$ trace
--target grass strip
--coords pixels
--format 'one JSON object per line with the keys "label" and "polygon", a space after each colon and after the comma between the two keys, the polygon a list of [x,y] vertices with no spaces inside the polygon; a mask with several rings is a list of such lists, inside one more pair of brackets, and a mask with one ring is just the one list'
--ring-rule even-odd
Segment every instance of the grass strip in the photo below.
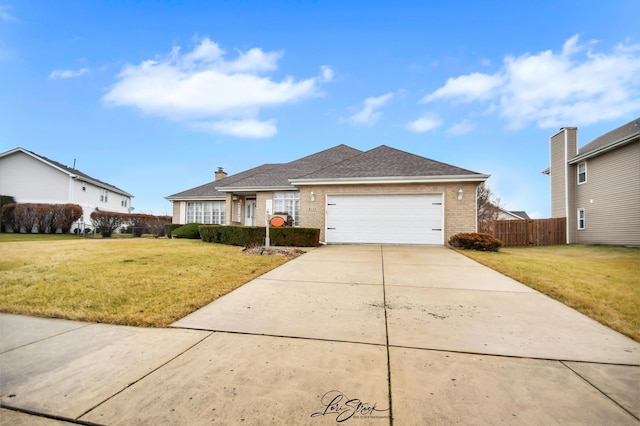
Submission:
{"label": "grass strip", "polygon": [[479,262],[559,301],[598,321],[603,324],[640,342],[640,248],[587,245],[560,245],[554,246],[519,248],[503,248],[498,252],[484,252],[465,250],[457,250],[461,253]]}

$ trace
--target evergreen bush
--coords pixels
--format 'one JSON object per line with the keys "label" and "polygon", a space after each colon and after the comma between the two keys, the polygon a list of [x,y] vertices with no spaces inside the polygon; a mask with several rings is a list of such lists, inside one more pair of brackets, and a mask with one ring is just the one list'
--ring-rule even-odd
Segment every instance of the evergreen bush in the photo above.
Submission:
{"label": "evergreen bush", "polygon": [[197,239],[201,238],[199,231],[201,224],[195,223],[190,223],[181,226],[171,231],[171,236],[176,238]]}
{"label": "evergreen bush", "polygon": [[[202,240],[207,242],[248,247],[264,245],[266,233],[266,227],[247,226],[201,225],[199,229]],[[309,228],[281,227],[281,228],[271,227],[269,231],[271,244],[275,246],[310,247],[316,247],[319,243],[319,229]]]}

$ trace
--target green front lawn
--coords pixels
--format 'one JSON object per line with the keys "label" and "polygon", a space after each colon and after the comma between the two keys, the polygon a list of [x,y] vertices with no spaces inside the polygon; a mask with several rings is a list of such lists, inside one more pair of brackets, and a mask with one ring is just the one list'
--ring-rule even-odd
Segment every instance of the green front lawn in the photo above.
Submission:
{"label": "green front lawn", "polygon": [[67,236],[61,239],[54,235],[22,235],[15,242],[13,234],[0,234],[0,312],[128,325],[161,327],[166,326],[270,270],[286,262],[287,258],[280,255],[252,255],[243,253],[242,248],[208,243],[197,240],[167,239],[89,239]]}
{"label": "green front lawn", "polygon": [[526,285],[552,297],[596,320],[640,342],[640,248],[633,248],[610,246],[560,245],[554,246],[519,248],[503,248],[498,252],[482,252],[466,250],[458,250],[463,254]]}

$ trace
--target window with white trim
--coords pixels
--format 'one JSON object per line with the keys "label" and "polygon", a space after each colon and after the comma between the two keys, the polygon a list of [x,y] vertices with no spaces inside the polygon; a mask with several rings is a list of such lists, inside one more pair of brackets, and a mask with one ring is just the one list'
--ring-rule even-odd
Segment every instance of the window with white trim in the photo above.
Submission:
{"label": "window with white trim", "polygon": [[205,201],[203,202],[187,202],[186,217],[186,222],[189,223],[216,224],[225,224],[226,210],[225,201]]}
{"label": "window with white trim", "polygon": [[296,227],[299,223],[300,217],[300,195],[299,191],[284,191],[280,192],[274,192],[273,197],[273,209],[274,213],[286,212],[287,213],[294,218],[294,224]]}
{"label": "window with white trim", "polygon": [[121,206],[123,207],[127,207],[128,205],[128,199],[125,197],[124,196],[121,200]]}
{"label": "window with white trim", "polygon": [[587,167],[586,162],[582,162],[577,165],[577,183],[580,184],[585,183],[587,180]]}
{"label": "window with white trim", "polygon": [[578,230],[583,230],[586,228],[585,213],[585,209],[581,208],[577,210],[577,212]]}
{"label": "window with white trim", "polygon": [[108,191],[105,189],[101,189],[100,197],[100,201],[106,203],[108,202]]}

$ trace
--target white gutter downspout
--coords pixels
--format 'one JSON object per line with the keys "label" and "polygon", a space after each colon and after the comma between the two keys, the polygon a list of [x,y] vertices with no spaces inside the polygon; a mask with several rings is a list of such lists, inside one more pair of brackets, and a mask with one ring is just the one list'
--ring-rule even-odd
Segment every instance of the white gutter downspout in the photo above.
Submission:
{"label": "white gutter downspout", "polygon": [[74,177],[75,176],[71,175],[69,177],[69,185],[68,202],[72,204],[74,203]]}
{"label": "white gutter downspout", "polygon": [[569,193],[568,170],[569,165],[568,162],[568,133],[567,129],[564,129],[564,164],[563,162],[564,170],[564,176],[565,206],[566,228],[566,244],[570,244],[570,227],[569,204]]}

